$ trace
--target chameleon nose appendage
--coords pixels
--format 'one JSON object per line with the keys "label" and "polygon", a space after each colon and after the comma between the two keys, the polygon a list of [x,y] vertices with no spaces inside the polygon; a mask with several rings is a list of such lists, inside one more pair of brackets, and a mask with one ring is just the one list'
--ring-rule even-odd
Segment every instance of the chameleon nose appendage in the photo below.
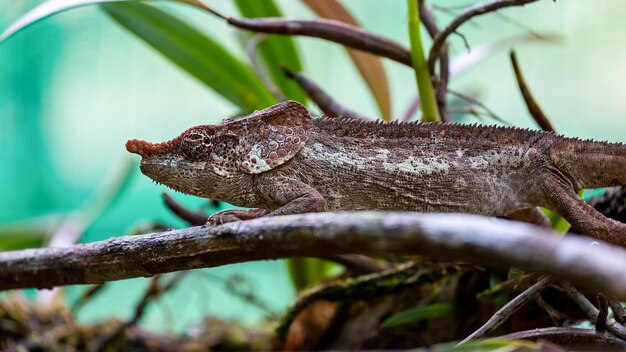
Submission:
{"label": "chameleon nose appendage", "polygon": [[132,140],[128,140],[126,144],[126,148],[128,152],[137,154],[145,158],[148,154],[148,152],[151,148],[150,143],[140,140],[134,139]]}
{"label": "chameleon nose appendage", "polygon": [[171,141],[156,144],[148,142],[141,140],[134,139],[127,141],[126,146],[127,151],[137,154],[143,157],[147,157],[153,155],[165,152],[171,148]]}

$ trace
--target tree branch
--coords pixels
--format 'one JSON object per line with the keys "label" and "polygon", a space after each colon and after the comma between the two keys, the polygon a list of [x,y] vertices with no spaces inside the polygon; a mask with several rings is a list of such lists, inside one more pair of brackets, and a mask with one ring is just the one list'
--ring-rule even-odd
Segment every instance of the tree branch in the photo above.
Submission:
{"label": "tree branch", "polygon": [[273,17],[257,18],[239,18],[220,16],[225,19],[229,24],[239,28],[261,33],[266,33],[284,35],[295,35],[315,37],[338,43],[348,47],[384,57],[412,67],[411,55],[408,49],[394,41],[379,35],[365,31],[358,27],[339,21],[326,19],[304,20],[293,20]]}
{"label": "tree branch", "polygon": [[538,0],[492,0],[470,6],[458,16],[440,32],[434,40],[429,55],[428,64],[431,75],[434,71],[436,61],[440,57],[441,51],[448,37],[458,29],[464,23],[474,17],[484,14],[496,11],[502,8],[514,6],[521,6]]}
{"label": "tree branch", "polygon": [[425,255],[442,260],[458,260],[494,267],[507,267],[514,266],[530,271],[538,271],[626,299],[626,250],[602,243],[590,246],[591,239],[578,236],[560,238],[550,231],[522,223],[465,214],[424,214],[404,212],[344,212],[340,213],[316,213],[262,218],[213,226],[195,227],[146,235],[114,238],[89,244],[58,248],[31,249],[0,253],[0,289],[33,287],[42,288],[73,284],[93,284],[136,277],[147,277],[162,273],[258,260],[349,253],[371,255]]}
{"label": "tree branch", "polygon": [[555,131],[550,121],[537,102],[534,98],[527,85],[516,56],[515,51],[510,51],[510,58],[519,88],[528,110],[531,116],[543,131]]}
{"label": "tree branch", "polygon": [[495,339],[517,339],[535,341],[546,340],[566,348],[571,346],[576,350],[580,350],[580,347],[591,348],[597,348],[598,350],[609,349],[621,349],[626,348],[626,341],[619,339],[608,333],[599,333],[591,329],[551,327],[516,332],[494,338]]}
{"label": "tree branch", "polygon": [[[560,285],[565,291],[567,295],[574,300],[581,309],[589,318],[591,322],[596,323],[599,316],[600,312],[578,289],[568,282],[561,282]],[[626,328],[613,319],[607,319],[605,323],[607,331],[618,337],[626,341]]]}
{"label": "tree branch", "polygon": [[337,117],[344,117],[356,119],[371,119],[360,114],[341,104],[334,99],[313,81],[301,73],[295,72],[286,67],[282,67],[284,74],[289,78],[295,81],[307,94],[311,99],[322,111],[326,116]]}
{"label": "tree branch", "polygon": [[496,329],[527,303],[533,299],[536,293],[538,293],[551,284],[552,281],[550,277],[544,277],[519,295],[510,301],[495,313],[486,323],[473,333],[459,343],[458,345],[464,344],[470,341],[485,337]]}

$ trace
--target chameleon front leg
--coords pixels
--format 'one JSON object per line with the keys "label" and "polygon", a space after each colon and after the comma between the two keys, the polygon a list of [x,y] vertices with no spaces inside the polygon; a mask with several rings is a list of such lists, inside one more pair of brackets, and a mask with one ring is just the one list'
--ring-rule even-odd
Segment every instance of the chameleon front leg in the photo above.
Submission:
{"label": "chameleon front leg", "polygon": [[207,221],[207,225],[217,225],[229,222],[252,219],[264,216],[272,216],[324,211],[326,202],[322,195],[313,188],[302,182],[284,177],[273,178],[269,177],[265,178],[260,178],[256,183],[256,191],[267,209],[262,208],[255,208],[247,210],[226,210],[213,214]]}
{"label": "chameleon front leg", "polygon": [[274,209],[266,216],[273,216],[304,213],[311,212],[320,212],[326,210],[326,199],[314,188],[301,181],[285,177],[264,177],[261,175],[255,183],[257,193],[266,203],[269,209]]}
{"label": "chameleon front leg", "polygon": [[214,214],[209,217],[206,223],[208,225],[219,225],[224,223],[237,221],[244,220],[248,220],[264,216],[270,212],[265,209],[257,208],[245,210],[240,210],[234,209],[221,211]]}
{"label": "chameleon front leg", "polygon": [[620,246],[626,247],[626,224],[614,220],[606,217],[579,198],[573,186],[561,178],[555,175],[550,175],[547,180],[541,187],[545,198],[546,207],[555,211],[565,218],[571,225],[583,234]]}
{"label": "chameleon front leg", "polygon": [[547,228],[551,228],[550,220],[543,213],[540,209],[535,207],[518,210],[507,215],[506,217],[513,220],[524,222],[536,225],[542,227]]}

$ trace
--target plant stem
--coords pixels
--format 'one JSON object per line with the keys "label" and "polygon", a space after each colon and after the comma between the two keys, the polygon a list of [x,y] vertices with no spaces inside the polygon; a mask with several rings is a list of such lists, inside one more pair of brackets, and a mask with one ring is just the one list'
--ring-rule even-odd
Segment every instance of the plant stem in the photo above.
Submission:
{"label": "plant stem", "polygon": [[423,117],[422,121],[429,122],[439,121],[441,120],[437,105],[428,67],[425,57],[421,39],[420,26],[420,21],[418,7],[418,0],[407,0],[408,13],[409,17],[408,23],[408,27],[410,39],[412,63],[415,72]]}

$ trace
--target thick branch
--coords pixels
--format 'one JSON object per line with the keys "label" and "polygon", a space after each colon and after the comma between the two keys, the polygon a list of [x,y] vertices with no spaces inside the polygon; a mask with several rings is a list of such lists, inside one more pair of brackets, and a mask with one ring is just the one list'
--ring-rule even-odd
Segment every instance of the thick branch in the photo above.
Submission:
{"label": "thick branch", "polygon": [[515,266],[530,271],[538,271],[626,299],[626,250],[603,243],[589,246],[591,239],[578,236],[561,238],[548,231],[527,224],[464,214],[425,214],[402,212],[377,213],[373,212],[346,212],[342,213],[317,213],[263,218],[214,226],[195,227],[154,234],[114,238],[104,241],[70,247],[33,249],[0,253],[0,289],[33,287],[42,288],[72,284],[92,284],[121,279],[152,276],[161,273],[250,261],[294,257],[344,254],[348,253],[372,255],[426,255],[443,260],[460,260],[482,265],[506,267]]}
{"label": "thick branch", "polygon": [[431,74],[434,72],[435,64],[441,53],[441,50],[445,43],[449,35],[453,33],[464,23],[474,17],[484,14],[496,11],[502,8],[514,6],[521,6],[538,0],[491,0],[483,3],[479,3],[469,7],[458,16],[440,32],[438,36],[435,38],[429,54],[428,63]]}

